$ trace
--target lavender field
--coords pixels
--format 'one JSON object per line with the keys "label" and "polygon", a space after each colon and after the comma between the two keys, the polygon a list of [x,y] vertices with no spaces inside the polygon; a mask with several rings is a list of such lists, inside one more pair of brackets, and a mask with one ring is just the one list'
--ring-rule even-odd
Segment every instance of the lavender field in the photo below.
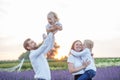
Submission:
{"label": "lavender field", "polygon": [[[120,80],[120,66],[113,66],[109,67],[97,68],[97,74],[94,78],[93,80]],[[0,75],[0,80],[34,80],[33,77],[34,73],[33,70],[29,70],[29,71],[13,72],[7,72],[3,71],[3,73],[1,70]],[[73,80],[73,76],[67,71],[69,70],[51,70],[52,78],[52,80]]]}

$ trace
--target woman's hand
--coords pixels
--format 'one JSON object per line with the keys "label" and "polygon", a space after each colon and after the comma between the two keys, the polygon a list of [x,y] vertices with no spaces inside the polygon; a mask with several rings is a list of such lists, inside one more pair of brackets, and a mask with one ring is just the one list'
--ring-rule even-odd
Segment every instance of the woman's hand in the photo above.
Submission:
{"label": "woman's hand", "polygon": [[84,69],[85,68],[90,64],[90,61],[86,60],[87,61],[83,61],[82,65]]}

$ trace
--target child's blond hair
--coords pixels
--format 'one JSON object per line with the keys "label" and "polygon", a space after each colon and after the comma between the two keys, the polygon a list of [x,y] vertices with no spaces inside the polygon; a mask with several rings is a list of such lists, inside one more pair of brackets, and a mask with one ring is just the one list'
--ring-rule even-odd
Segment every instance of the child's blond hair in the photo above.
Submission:
{"label": "child's blond hair", "polygon": [[91,53],[92,51],[92,49],[94,45],[94,42],[91,40],[87,39],[85,40],[84,41],[84,45],[85,47],[90,49]]}
{"label": "child's blond hair", "polygon": [[52,11],[51,10],[48,14],[48,16],[52,16],[53,18],[53,20],[54,18],[56,22],[60,20],[59,19],[56,13]]}

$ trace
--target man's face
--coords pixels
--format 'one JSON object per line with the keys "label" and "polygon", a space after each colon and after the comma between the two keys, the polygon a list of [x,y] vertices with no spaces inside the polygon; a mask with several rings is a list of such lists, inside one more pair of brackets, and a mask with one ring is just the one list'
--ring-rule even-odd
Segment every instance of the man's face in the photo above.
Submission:
{"label": "man's face", "polygon": [[30,50],[35,49],[36,49],[37,45],[33,40],[29,40],[28,42],[29,46],[28,47]]}

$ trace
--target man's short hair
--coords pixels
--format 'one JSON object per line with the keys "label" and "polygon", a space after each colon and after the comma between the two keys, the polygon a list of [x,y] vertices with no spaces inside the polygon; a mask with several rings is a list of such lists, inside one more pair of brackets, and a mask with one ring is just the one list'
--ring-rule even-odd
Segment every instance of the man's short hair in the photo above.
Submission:
{"label": "man's short hair", "polygon": [[27,47],[29,46],[28,41],[32,40],[29,38],[25,40],[23,44],[23,46],[28,52],[29,50]]}

